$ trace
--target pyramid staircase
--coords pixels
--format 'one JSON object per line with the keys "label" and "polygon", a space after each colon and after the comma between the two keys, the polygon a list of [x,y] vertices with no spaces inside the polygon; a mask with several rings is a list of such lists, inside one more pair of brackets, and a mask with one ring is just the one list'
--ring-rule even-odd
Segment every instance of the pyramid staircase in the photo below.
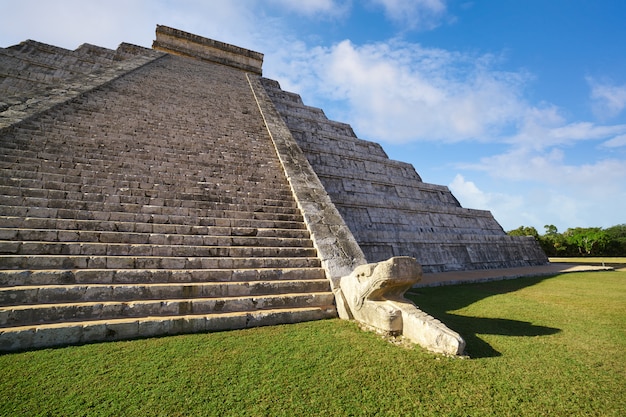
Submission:
{"label": "pyramid staircase", "polygon": [[[335,317],[336,311],[326,276],[278,159],[243,71],[225,66],[123,45],[116,51],[84,46],[74,52],[31,42],[2,51],[0,63],[12,62],[0,68],[0,117],[5,116],[4,127],[0,127],[0,351],[193,332],[222,330]],[[80,90],[65,88],[72,83],[82,86]]]}

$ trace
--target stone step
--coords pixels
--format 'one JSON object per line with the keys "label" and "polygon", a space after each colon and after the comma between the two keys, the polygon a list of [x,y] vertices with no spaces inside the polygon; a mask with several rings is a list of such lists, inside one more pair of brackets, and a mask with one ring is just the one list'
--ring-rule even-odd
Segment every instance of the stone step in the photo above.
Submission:
{"label": "stone step", "polygon": [[184,215],[189,210],[203,210],[207,212],[206,217],[224,217],[224,215],[215,215],[215,213],[246,213],[244,214],[226,214],[234,218],[247,218],[253,213],[261,213],[267,216],[275,216],[276,220],[285,220],[290,216],[297,217],[300,211],[296,208],[275,206],[221,203],[220,198],[201,200],[166,200],[158,198],[148,198],[130,197],[115,195],[104,195],[92,193],[83,193],[84,200],[65,199],[61,198],[35,197],[16,195],[0,195],[0,205],[7,206],[42,207],[60,209],[117,212]]}
{"label": "stone step", "polygon": [[[269,193],[268,198],[283,195],[289,195],[289,188],[285,179],[277,173],[279,168],[275,167],[266,169],[257,175],[252,173],[238,173],[233,170],[227,171],[197,170],[182,170],[178,167],[178,172],[152,169],[150,166],[143,169],[132,169],[124,164],[117,166],[104,166],[100,168],[72,162],[66,163],[42,160],[32,160],[24,161],[20,158],[9,158],[0,156],[0,169],[2,169],[2,177],[9,178],[34,178],[43,182],[54,181],[70,184],[79,184],[90,185],[94,187],[117,187],[116,190],[138,184],[135,188],[150,189],[154,188],[166,191],[176,191],[190,189],[185,193],[194,194],[203,194],[211,190],[224,190],[228,185],[232,187],[231,193],[243,190],[257,195],[259,189]],[[202,166],[208,163],[204,162],[196,166]],[[151,186],[151,188],[138,187],[143,186]]]}
{"label": "stone step", "polygon": [[115,211],[119,211],[120,205],[127,209],[127,205],[160,206],[171,208],[179,207],[190,208],[207,208],[213,210],[247,212],[260,212],[280,214],[299,214],[300,212],[293,201],[287,201],[285,205],[281,204],[283,201],[264,198],[260,199],[245,197],[232,196],[214,193],[196,194],[178,193],[170,197],[168,192],[163,193],[165,198],[159,196],[159,192],[143,192],[144,196],[130,195],[123,193],[116,193],[113,189],[111,194],[94,190],[87,192],[73,192],[35,188],[29,188],[0,185],[1,202],[8,202],[4,205],[15,205],[23,199],[25,205],[34,206],[28,203],[37,202],[41,207],[46,199],[48,202],[47,207],[63,208],[74,207],[82,203],[93,204],[96,208],[100,208],[98,203],[109,205]]}
{"label": "stone step", "polygon": [[283,191],[287,185],[282,175],[278,175],[279,166],[268,166],[255,161],[254,167],[259,170],[252,171],[249,160],[234,161],[218,163],[202,160],[193,163],[189,162],[183,164],[174,160],[170,162],[159,160],[142,161],[136,156],[124,158],[112,158],[111,162],[98,163],[92,158],[89,162],[77,161],[54,160],[39,156],[27,157],[10,155],[11,151],[3,148],[0,157],[0,166],[4,169],[15,169],[18,165],[20,171],[31,172],[38,172],[46,176],[61,176],[63,181],[68,177],[81,177],[144,181],[152,178],[155,183],[165,182],[171,184],[173,180],[185,186],[198,183],[209,180],[222,186],[228,185],[230,181],[236,181],[235,185],[266,185],[270,191],[273,184],[281,185]]}
{"label": "stone step", "polygon": [[[100,138],[82,138],[79,133],[76,138],[70,139],[67,135],[77,135],[74,131],[45,132],[41,131],[23,132],[14,126],[13,130],[7,131],[0,145],[5,155],[3,161],[28,163],[34,160],[62,163],[64,167],[69,167],[73,164],[83,164],[88,167],[100,168],[110,166],[118,166],[134,162],[138,169],[144,169],[145,164],[156,170],[161,169],[155,163],[166,165],[168,169],[187,170],[204,162],[204,168],[224,172],[230,165],[235,173],[251,173],[251,167],[245,165],[246,157],[263,167],[275,167],[279,165],[272,155],[255,146],[251,147],[249,153],[244,153],[233,144],[216,144],[217,148],[210,148],[205,145],[195,148],[182,148],[170,147],[167,138],[162,138],[163,144],[159,144],[157,139],[142,143],[142,139],[135,139],[131,142],[121,133],[112,132]],[[67,148],[71,148],[76,152],[68,153],[61,152]],[[52,140],[55,136],[62,136],[63,139]],[[260,176],[269,173],[260,171]],[[225,153],[230,145],[230,153]],[[178,159],[180,166],[174,165]]]}
{"label": "stone step", "polygon": [[28,40],[7,49],[8,52],[13,52],[15,57],[19,57],[30,62],[36,62],[54,68],[59,68],[70,67],[73,69],[82,68],[82,72],[88,73],[100,67],[100,64],[110,64],[116,56],[116,51],[87,44],[84,44],[74,51],[53,46],[31,40]]}
{"label": "stone step", "polygon": [[305,114],[302,114],[290,112],[290,109],[279,109],[280,114],[290,128],[295,128],[295,130],[299,130],[313,132],[319,132],[320,134],[332,136],[337,135],[356,138],[356,136],[351,126],[348,124],[332,120],[319,118],[309,117]]}
{"label": "stone step", "polygon": [[[91,148],[73,150],[78,156],[50,154],[42,151],[10,148],[5,142],[0,144],[2,151],[1,162],[6,165],[19,164],[26,170],[31,171],[40,166],[47,172],[51,174],[58,174],[71,173],[79,169],[84,172],[111,173],[119,172],[123,168],[126,175],[144,176],[148,173],[157,174],[163,177],[178,177],[182,180],[204,174],[211,176],[226,175],[230,177],[240,177],[252,181],[256,178],[260,178],[262,182],[275,180],[275,174],[280,165],[275,161],[262,158],[256,158],[251,154],[243,155],[239,158],[227,158],[221,153],[214,155],[207,155],[200,158],[185,154],[179,155],[156,154],[158,158],[149,152],[159,152],[159,148],[152,150],[138,149],[121,154],[106,155],[94,152]],[[250,160],[254,161],[254,166],[250,165]],[[216,158],[220,159],[215,162],[211,160]],[[10,144],[15,147],[19,144]]]}
{"label": "stone step", "polygon": [[[62,149],[54,147],[57,142],[73,149],[77,148],[111,159],[127,157],[136,152],[140,159],[166,160],[172,157],[184,155],[186,160],[196,161],[216,157],[222,157],[215,161],[218,165],[230,161],[245,159],[245,155],[251,156],[260,163],[276,164],[272,152],[265,147],[267,143],[264,139],[251,137],[243,148],[239,142],[233,143],[228,137],[216,136],[211,137],[211,142],[193,141],[171,142],[171,134],[197,136],[185,123],[171,124],[166,132],[160,124],[161,120],[147,115],[141,124],[136,123],[119,128],[111,124],[107,124],[113,115],[113,109],[101,109],[87,98],[82,104],[78,98],[68,104],[64,109],[54,109],[40,116],[40,124],[26,123],[13,126],[12,130],[6,132],[6,138],[11,140],[4,143],[4,147],[26,153],[35,151],[48,153],[53,158],[80,158],[86,156],[79,153],[63,154]],[[67,110],[72,110],[80,119],[69,117]],[[204,130],[197,135],[212,135]],[[153,152],[166,145],[157,155]],[[86,107],[91,107],[90,111],[81,108],[81,104]],[[125,98],[117,96],[116,101]]]}
{"label": "stone step", "polygon": [[320,266],[315,267],[275,268],[200,269],[78,269],[8,270],[0,270],[0,287],[33,286],[79,284],[125,284],[202,283],[213,282],[217,283],[263,281],[279,281],[314,280],[325,279],[325,272]]}
{"label": "stone step", "polygon": [[[258,228],[295,229],[304,229],[306,225],[301,221],[269,220],[254,218],[205,217],[203,211],[190,210],[184,215],[115,212],[70,210],[42,207],[0,206],[0,219],[5,225],[9,220],[14,226],[29,228],[52,228],[73,230],[75,229],[128,232],[154,233],[174,227],[177,233],[190,233],[182,231],[200,227]],[[56,223],[63,226],[57,228]],[[24,219],[18,222],[14,219]]]}
{"label": "stone step", "polygon": [[[108,219],[114,217],[113,213],[142,214],[175,218],[197,217],[202,219],[260,220],[290,222],[303,222],[303,217],[299,214],[289,214],[264,212],[262,206],[256,211],[221,210],[211,208],[212,202],[191,202],[188,207],[171,207],[160,205],[151,205],[99,202],[85,202],[72,200],[52,199],[47,199],[32,197],[6,196],[0,195],[0,215],[10,216],[37,217],[55,217],[79,219]],[[187,223],[186,218],[182,223]]]}
{"label": "stone step", "polygon": [[230,297],[187,298],[172,299],[120,301],[63,303],[11,306],[7,307],[0,307],[0,327],[10,327],[52,323],[65,321],[80,320],[98,320],[136,317],[165,316],[195,314],[208,314],[218,312],[248,311],[279,308],[322,306],[332,305],[334,297],[331,291],[320,293],[293,293],[252,296]]}
{"label": "stone step", "polygon": [[[96,231],[75,231],[48,229],[36,229],[4,228],[0,227],[0,241],[46,242],[99,243],[105,244],[162,245],[211,246],[242,246],[281,247],[297,247],[308,248],[313,247],[312,241],[306,236],[299,238],[285,237],[259,236],[258,231],[252,230],[247,232],[249,236],[197,234],[173,234],[139,233]],[[272,229],[264,229],[268,231]]]}
{"label": "stone step", "polygon": [[76,75],[76,72],[62,68],[53,66],[49,64],[36,61],[19,54],[12,53],[12,50],[0,49],[0,71],[6,78],[17,78],[22,80],[26,80],[31,82],[51,84],[68,77]]}
{"label": "stone step", "polygon": [[265,206],[270,210],[277,212],[293,213],[297,210],[295,205],[287,195],[268,196],[260,191],[253,193],[243,191],[215,190],[206,190],[196,193],[188,193],[152,190],[131,190],[125,187],[118,188],[114,187],[103,188],[90,186],[81,186],[81,191],[73,191],[39,188],[32,188],[13,186],[1,186],[0,194],[13,197],[92,202],[100,202],[147,205],[161,205],[171,207],[186,207],[191,206],[196,202],[205,204],[210,203],[214,204],[216,209],[229,210],[248,210],[252,211]]}
{"label": "stone step", "polygon": [[109,63],[115,59],[119,59],[120,57],[116,50],[114,50],[86,43],[81,45],[74,51],[74,55],[79,56],[84,59],[91,59],[97,62],[102,63]]}
{"label": "stone step", "polygon": [[[83,129],[73,124],[60,128],[55,124],[48,124],[43,130],[22,125],[16,126],[8,132],[1,145],[6,152],[14,157],[35,158],[67,162],[72,161],[95,165],[110,164],[117,164],[134,160],[138,163],[156,162],[171,163],[179,159],[183,166],[212,161],[211,168],[225,167],[234,163],[241,168],[247,167],[237,163],[245,161],[247,157],[262,165],[276,166],[277,163],[272,154],[258,143],[249,143],[245,153],[234,143],[224,140],[214,139],[214,147],[202,142],[185,146],[170,143],[170,137],[156,131],[149,132],[149,138],[138,136],[129,141],[126,132],[113,130],[108,125],[105,131],[93,131],[88,127]],[[97,121],[99,114],[89,113],[85,117]],[[62,153],[67,147],[80,152]],[[54,147],[62,144],[64,148]]]}
{"label": "stone step", "polygon": [[321,267],[321,261],[316,257],[258,257],[254,258],[246,257],[242,258],[217,256],[211,257],[193,257],[181,256],[177,257],[149,256],[101,256],[95,255],[91,256],[85,255],[0,255],[0,269],[18,269],[22,270],[39,269],[65,269],[69,270],[76,269],[244,269],[267,268],[300,268]]}
{"label": "stone step", "polygon": [[[79,183],[51,183],[43,181],[38,188],[15,185],[2,185],[3,195],[14,197],[23,197],[40,198],[57,200],[64,199],[75,201],[88,201],[132,204],[153,205],[158,204],[170,207],[184,207],[193,206],[196,202],[204,204],[213,203],[213,208],[229,210],[247,210],[252,211],[261,207],[266,207],[277,212],[294,213],[297,207],[289,190],[280,191],[275,188],[272,192],[259,186],[255,189],[238,186],[232,189],[222,188],[209,184],[194,188],[181,186],[178,190],[160,185],[145,184],[145,188],[130,188],[124,185],[116,184],[104,187]],[[6,183],[12,180],[2,180]]]}
{"label": "stone step", "polygon": [[[38,60],[41,64],[60,68],[53,74],[49,74],[43,77],[36,75],[40,72],[36,70],[26,74],[4,77],[0,86],[0,95],[9,105],[9,110],[0,115],[0,127],[13,126],[31,117],[48,111],[57,105],[65,103],[85,92],[108,83],[127,72],[131,72],[162,56],[162,55],[145,49],[145,53],[140,52],[140,47],[124,48],[114,61],[110,61],[103,65],[99,63],[88,63],[84,65],[81,61],[86,59],[84,54],[76,61],[72,53],[62,52],[61,48],[52,47],[43,60]],[[21,45],[0,50],[8,54],[20,50]],[[54,78],[64,72],[65,76],[60,79]],[[55,54],[61,54],[61,59],[57,61]],[[28,53],[29,58],[33,58],[36,54]],[[33,74],[35,79],[28,79]],[[37,53],[38,58],[43,54]],[[35,68],[34,64],[29,67]]]}
{"label": "stone step", "polygon": [[[51,240],[46,238],[31,239],[26,237],[39,235],[53,237],[56,232],[56,239],[50,239],[56,241],[81,241],[91,239],[94,233],[98,234],[98,241],[115,243],[115,235],[120,232],[128,236],[131,243],[151,243],[152,235],[162,235],[169,236],[179,235],[183,237],[201,235],[205,236],[243,238],[251,237],[264,238],[295,239],[308,239],[309,234],[302,223],[290,223],[291,228],[279,228],[275,222],[258,221],[261,223],[268,223],[267,227],[198,226],[183,224],[170,224],[112,221],[82,220],[55,218],[0,216],[0,236],[14,236],[16,231],[24,230],[18,239],[29,240]],[[144,220],[153,220],[148,215]],[[0,239],[10,239],[4,237],[0,237]],[[153,239],[161,239],[157,237]]]}
{"label": "stone step", "polygon": [[99,302],[145,300],[160,300],[182,298],[205,298],[253,296],[274,294],[329,292],[329,281],[323,278],[314,280],[302,280],[292,281],[288,280],[272,281],[214,282],[137,284],[97,284],[79,285],[75,284],[31,286],[23,286],[0,288],[0,307],[79,302]]}
{"label": "stone step", "polygon": [[[205,182],[197,182],[187,185],[181,183],[174,185],[159,184],[124,180],[120,182],[107,179],[78,177],[78,182],[76,177],[56,178],[60,181],[53,180],[50,175],[38,173],[37,178],[31,178],[13,177],[15,171],[5,170],[0,170],[0,184],[7,195],[15,195],[46,196],[52,198],[63,198],[74,193],[92,193],[104,195],[115,195],[129,197],[172,199],[201,200],[205,199],[207,192],[211,192],[216,188],[216,184]],[[239,192],[233,192],[220,194],[223,204],[240,204],[244,203],[250,205],[259,204],[289,208],[296,207],[290,190],[279,191],[276,187],[271,192],[263,193],[263,198],[256,198],[260,193],[261,186],[258,186],[254,193],[247,191],[245,195]],[[27,191],[19,191],[14,189],[21,189]],[[46,190],[43,194],[41,190]],[[9,190],[12,186],[13,190]]]}
{"label": "stone step", "polygon": [[[468,209],[461,206],[450,191],[441,191],[415,187],[411,188],[384,184],[376,184],[358,181],[346,180],[347,185],[337,187],[335,182],[333,186],[327,188],[329,194],[333,196],[335,204],[339,206],[344,205],[354,209],[368,206],[370,212],[374,210],[380,211],[384,217],[392,211],[405,212],[404,216],[400,215],[401,223],[411,222],[405,213],[433,213],[433,218],[440,216],[454,215],[460,218],[470,219],[474,213],[480,217],[490,217],[486,210]],[[357,195],[346,196],[344,189],[355,189],[359,188],[363,191]],[[320,176],[320,181],[331,183],[328,177]],[[449,222],[445,221],[442,224],[444,228],[448,226]],[[372,217],[381,215],[373,213]]]}
{"label": "stone step", "polygon": [[318,252],[312,247],[248,246],[201,246],[154,244],[104,243],[96,242],[53,242],[31,241],[6,241],[0,241],[0,254],[11,255],[75,255],[98,256],[125,256],[148,257],[152,256],[169,257],[232,257],[236,258],[251,257],[314,257]]}
{"label": "stone step", "polygon": [[0,329],[0,350],[5,352],[56,346],[131,339],[145,337],[242,329],[253,327],[293,323],[337,317],[336,309],[332,304],[327,306],[261,310],[242,312],[216,313],[209,314],[132,318],[57,323],[48,325],[25,326]]}

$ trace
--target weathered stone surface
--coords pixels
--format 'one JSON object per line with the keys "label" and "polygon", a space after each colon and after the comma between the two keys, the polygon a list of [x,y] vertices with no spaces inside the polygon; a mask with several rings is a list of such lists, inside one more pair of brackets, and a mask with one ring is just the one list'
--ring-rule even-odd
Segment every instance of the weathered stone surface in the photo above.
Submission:
{"label": "weathered stone surface", "polygon": [[339,282],[342,277],[348,275],[356,267],[366,262],[364,255],[341,216],[335,207],[308,161],[295,141],[285,123],[272,104],[258,77],[248,75],[248,79],[258,105],[295,198],[302,211],[308,229],[328,278],[331,282],[331,287],[334,294],[338,313],[341,318],[348,319],[352,318],[349,307],[345,303]]}
{"label": "weathered stone surface", "polygon": [[340,286],[354,319],[363,324],[384,334],[397,336],[401,335],[412,342],[420,345],[431,351],[453,355],[459,355],[463,353],[465,346],[465,342],[459,334],[451,330],[439,321],[418,309],[414,304],[404,298],[404,293],[421,279],[422,270],[413,257],[395,257],[383,262],[362,265],[356,268],[353,273],[341,279]]}
{"label": "weathered stone surface", "polygon": [[[123,45],[115,51],[85,45],[72,52],[31,41],[0,51],[0,66],[25,68],[0,80],[0,97],[17,97],[3,112],[26,112],[0,131],[0,347],[7,350],[200,331],[210,331],[336,317],[330,286],[269,136],[241,64],[260,67],[263,55],[190,35],[180,37],[184,45],[193,44],[222,58],[237,54],[243,60],[236,65],[213,59],[191,59]],[[65,91],[74,81],[81,87],[76,93],[51,96],[50,91]],[[161,27],[160,34],[173,32]]]}
{"label": "weathered stone surface", "polygon": [[130,44],[121,44],[116,51],[85,44],[73,51],[29,40],[8,48],[0,48],[0,71],[4,76],[0,86],[1,97],[0,108],[0,128],[7,127],[105,84],[162,56],[163,54]]}
{"label": "weathered stone surface", "polygon": [[156,32],[156,39],[153,44],[153,49],[178,55],[187,56],[227,65],[261,75],[262,71],[263,54],[221,42],[195,35],[165,26],[158,25]]}

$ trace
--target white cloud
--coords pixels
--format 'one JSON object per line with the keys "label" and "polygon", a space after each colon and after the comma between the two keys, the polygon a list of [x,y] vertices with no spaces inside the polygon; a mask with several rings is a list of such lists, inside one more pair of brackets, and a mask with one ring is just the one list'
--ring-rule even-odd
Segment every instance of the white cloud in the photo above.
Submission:
{"label": "white cloud", "polygon": [[457,174],[449,185],[450,190],[464,207],[469,207],[477,209],[490,209],[490,202],[491,198],[485,193],[478,188],[474,182],[468,181],[460,174]]}
{"label": "white cloud", "polygon": [[618,116],[623,112],[626,107],[626,84],[619,86],[609,84],[605,84],[598,82],[592,78],[586,78],[591,87],[592,108],[595,115],[601,119],[606,119]]}
{"label": "white cloud", "polygon": [[613,138],[607,141],[602,144],[603,147],[610,148],[625,147],[626,145],[626,134],[622,135],[620,135]]}
{"label": "white cloud", "polygon": [[599,125],[589,122],[576,122],[568,123],[557,107],[549,105],[542,107],[529,107],[525,108],[516,133],[507,138],[503,138],[505,142],[521,147],[540,150],[559,145],[570,145],[580,141],[591,141],[604,140],[626,132],[626,125]]}
{"label": "white cloud", "polygon": [[150,40],[145,37],[154,33],[154,23],[150,31],[146,30],[145,24],[153,18],[154,7],[147,1],[128,2],[117,0],[106,2],[86,2],[78,0],[67,0],[51,2],[43,1],[24,0],[19,2],[3,2],[0,20],[0,37],[13,45],[27,39],[32,39],[72,49],[83,43],[90,43],[115,49],[120,42],[130,42],[145,45]]}
{"label": "white cloud", "polygon": [[[569,227],[609,227],[621,222],[621,207],[626,207],[626,193],[614,190],[605,190],[599,182],[597,192],[590,192],[589,188],[582,186],[576,189],[563,188],[558,186],[548,186],[544,184],[533,186],[521,183],[514,187],[508,184],[505,192],[490,191],[486,192],[479,188],[474,181],[466,180],[463,175],[457,174],[449,185],[450,189],[464,207],[475,208],[489,210],[505,231],[511,230],[523,225],[535,227],[539,233],[543,233],[545,224],[555,224],[559,230],[563,231]],[[491,183],[487,188],[492,189],[497,187]],[[489,179],[483,179],[485,183],[489,183]]]}
{"label": "white cloud", "polygon": [[519,227],[521,225],[534,225],[540,222],[537,213],[530,210],[533,206],[528,205],[524,196],[520,194],[511,194],[482,191],[473,181],[466,180],[463,175],[457,174],[448,186],[463,207],[490,211],[494,217],[506,231]]}
{"label": "white cloud", "polygon": [[409,29],[432,29],[438,26],[447,11],[445,0],[371,0],[371,3],[383,7],[387,17]]}
{"label": "white cloud", "polygon": [[356,45],[347,39],[329,47],[308,48],[304,43],[283,44],[267,55],[266,74],[280,81],[284,88],[299,92],[307,103],[322,107],[330,117],[350,123],[360,137],[377,141],[399,143],[426,141],[447,142],[472,141],[510,144],[513,149],[551,150],[555,146],[570,147],[579,142],[604,141],[606,147],[616,147],[621,141],[616,137],[626,134],[626,124],[604,125],[583,121],[568,121],[563,111],[550,103],[530,104],[525,98],[525,87],[533,77],[524,71],[501,71],[499,57],[487,54],[481,55],[430,48],[396,39],[385,42]]}
{"label": "white cloud", "polygon": [[459,168],[488,173],[493,178],[513,181],[520,186],[525,182],[550,186],[563,191],[579,193],[579,198],[604,198],[604,196],[624,194],[624,184],[626,184],[626,161],[618,159],[601,159],[577,165],[567,163],[565,152],[558,148],[542,151],[518,148],[502,154],[481,158],[479,163],[467,164],[458,164]]}
{"label": "white cloud", "polygon": [[[526,107],[521,97],[521,89],[528,77],[525,73],[504,72],[494,69],[498,58],[488,55],[478,56],[425,47],[396,40],[358,46],[346,40],[330,47],[289,53],[290,63],[276,67],[276,77],[287,85],[297,86],[300,93],[306,97],[325,96],[336,101],[325,107],[332,112],[334,108],[341,109],[334,117],[349,121],[355,129],[373,139],[392,142],[435,140],[450,142],[470,139],[483,141],[491,139],[502,130],[515,125]],[[292,72],[295,67],[301,71]]]}

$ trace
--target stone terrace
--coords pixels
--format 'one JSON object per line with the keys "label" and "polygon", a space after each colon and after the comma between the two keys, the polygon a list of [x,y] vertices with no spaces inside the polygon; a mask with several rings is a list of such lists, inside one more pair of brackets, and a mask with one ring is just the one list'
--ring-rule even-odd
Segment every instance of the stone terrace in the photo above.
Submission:
{"label": "stone terrace", "polygon": [[[1,51],[12,60],[24,60],[17,73],[8,71],[15,63],[1,67],[0,97],[10,97],[4,103],[5,127],[0,132],[0,350],[5,350],[196,331],[217,330],[336,317],[330,286],[279,162],[244,72],[227,66],[153,52],[137,53],[132,66],[120,67],[120,52],[97,49],[99,57],[89,61],[90,69],[78,74],[65,62],[81,51],[47,54],[54,47],[31,43]],[[65,97],[46,107],[37,107],[23,98],[28,96]],[[82,78],[97,81],[68,95],[65,82]],[[85,67],[85,60],[76,60],[76,69]],[[54,58],[62,60],[55,69]],[[45,87],[32,80],[43,80]]]}
{"label": "stone terrace", "polygon": [[390,160],[379,144],[357,138],[350,125],[329,120],[321,109],[305,106],[298,95],[282,90],[276,81],[263,78],[263,84],[284,120],[365,254],[369,262],[378,262],[394,256],[410,256],[416,258],[426,272],[504,268],[547,264],[547,258],[534,238],[508,236],[489,211],[463,208],[447,187],[423,182],[411,164]]}

